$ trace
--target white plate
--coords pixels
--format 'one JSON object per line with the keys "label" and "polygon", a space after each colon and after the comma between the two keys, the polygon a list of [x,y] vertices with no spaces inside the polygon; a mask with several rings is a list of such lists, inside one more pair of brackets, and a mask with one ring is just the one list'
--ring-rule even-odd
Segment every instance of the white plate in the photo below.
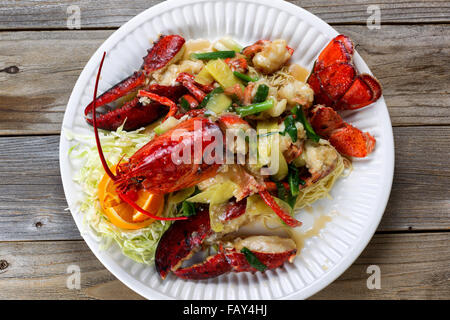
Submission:
{"label": "white plate", "polygon": [[[296,217],[304,222],[303,230],[310,228],[315,218],[322,212],[335,214],[332,220],[321,230],[320,234],[307,240],[305,246],[293,264],[286,264],[283,268],[253,275],[248,273],[230,274],[206,281],[186,281],[170,276],[163,282],[152,267],[136,263],[123,255],[116,246],[103,252],[99,247],[99,241],[92,233],[85,233],[82,227],[82,217],[76,205],[81,196],[81,189],[71,180],[78,168],[69,161],[68,154],[71,143],[61,136],[60,147],[60,163],[62,179],[66,197],[74,219],[87,244],[105,267],[130,288],[148,299],[299,299],[311,296],[332,282],[348,268],[363,250],[374,233],[385,209],[391,188],[394,163],[394,153],[392,129],[385,101],[382,96],[375,104],[362,110],[347,113],[344,118],[358,127],[373,134],[377,141],[376,149],[369,157],[354,162],[354,170],[350,176],[339,180],[332,192],[333,200],[322,200],[315,204],[316,209],[313,213],[304,211]],[[63,121],[63,127],[78,133],[94,134],[84,120],[83,111],[92,98],[95,76],[103,51],[107,52],[99,92],[103,91],[124,78],[140,67],[150,39],[156,39],[158,34],[180,34],[187,39],[204,38],[213,40],[225,35],[230,35],[243,44],[250,44],[259,39],[285,38],[295,51],[292,61],[310,69],[318,52],[338,33],[322,20],[297,6],[278,0],[176,0],[162,3],[150,8],[132,19],[111,35],[93,55],[82,72],[72,92]],[[359,55],[355,52],[354,60],[360,72],[371,72]]]}

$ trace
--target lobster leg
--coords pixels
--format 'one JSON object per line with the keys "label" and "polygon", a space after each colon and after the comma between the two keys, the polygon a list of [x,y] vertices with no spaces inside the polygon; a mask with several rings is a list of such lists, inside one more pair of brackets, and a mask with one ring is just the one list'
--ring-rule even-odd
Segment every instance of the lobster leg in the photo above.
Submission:
{"label": "lobster leg", "polygon": [[183,72],[178,75],[176,81],[181,83],[195,98],[197,101],[202,102],[206,95],[208,93],[214,89],[214,87],[210,85],[202,85],[196,82],[195,81],[193,76],[187,73]]}

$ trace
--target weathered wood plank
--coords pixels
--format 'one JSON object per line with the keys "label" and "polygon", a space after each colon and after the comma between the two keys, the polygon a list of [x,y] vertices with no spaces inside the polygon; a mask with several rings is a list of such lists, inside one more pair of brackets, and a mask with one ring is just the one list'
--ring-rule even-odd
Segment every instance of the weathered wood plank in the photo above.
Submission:
{"label": "weathered wood plank", "polygon": [[[81,28],[113,28],[118,27],[139,13],[152,6],[163,1],[161,0],[137,0],[133,1],[103,0],[93,2],[87,0],[41,1],[22,1],[0,0],[0,30],[17,29],[67,28],[67,18],[73,13],[67,7],[74,5],[79,7],[81,16]],[[446,22],[450,21],[450,7],[446,0],[433,0],[400,2],[392,0],[371,1],[367,0],[362,1],[354,0],[344,2],[337,0],[328,1],[324,0],[288,0],[290,2],[300,6],[332,24],[342,23],[361,24],[366,24],[367,19],[372,13],[367,11],[370,5],[378,5],[381,11],[381,23],[401,23]]]}
{"label": "weathered wood plank", "polygon": [[0,68],[11,66],[17,66],[20,71],[16,74],[0,73],[0,134],[17,134],[56,133],[60,131],[64,111],[72,89],[83,67],[99,45],[110,35],[113,31],[101,31],[99,32],[24,32],[0,33]]}
{"label": "weathered wood plank", "polygon": [[[450,275],[448,267],[450,263],[450,233],[434,233],[432,234],[408,234],[375,235],[367,247],[351,267],[340,278],[312,298],[315,299],[448,299],[450,295]],[[367,278],[371,275],[366,272],[369,265],[375,265],[379,267],[381,272],[381,289],[367,290]]]}
{"label": "weathered wood plank", "polygon": [[[0,295],[2,299],[84,299],[107,298],[128,299],[139,298],[141,297],[129,289],[119,281],[108,271],[101,264],[83,241],[59,241],[55,242],[22,242],[0,243],[0,260],[4,260],[3,267],[8,266],[0,271]],[[67,288],[68,277],[73,274],[74,270],[72,266],[79,266],[81,273],[81,290]]]}
{"label": "weathered wood plank", "polygon": [[[0,241],[43,240],[58,240],[81,239],[69,212],[64,210],[67,206],[60,181],[58,158],[58,136],[31,137],[0,137],[0,163],[4,164],[0,168]],[[419,230],[450,230],[450,192],[448,185],[450,174],[450,127],[399,127],[394,129],[396,148],[396,169],[391,198],[378,231]]]}
{"label": "weathered wood plank", "polygon": [[69,212],[65,210],[67,206],[60,177],[58,156],[59,140],[58,136],[0,138],[0,164],[0,220],[1,240],[40,240],[82,239]]}
{"label": "weathered wood plank", "polygon": [[[16,74],[0,73],[0,135],[39,134],[55,134],[59,133],[64,110],[70,94],[78,76],[86,62],[98,46],[110,35],[113,31],[87,31],[83,32],[65,31],[51,32],[10,32],[0,33],[0,69],[10,66],[18,66],[20,71]],[[383,85],[386,99],[394,125],[450,124],[450,96],[447,86],[450,81],[450,37],[442,25],[427,25],[425,26],[383,26],[381,31],[371,31],[361,26],[339,26],[339,31],[349,34],[359,45],[359,50]]]}
{"label": "weathered wood plank", "polygon": [[378,230],[382,231],[435,229],[432,226],[440,226],[436,229],[450,229],[450,190],[449,186],[450,170],[448,155],[450,154],[450,127],[398,127],[394,128],[395,160],[394,180],[391,195],[384,215]]}
{"label": "weathered wood plank", "polygon": [[[406,234],[376,235],[359,258],[341,277],[328,287],[313,297],[315,299],[448,299],[450,295],[450,285],[448,267],[450,260],[450,233],[435,233],[431,234]],[[24,242],[0,243],[0,260],[6,261],[7,267],[0,271],[0,299],[140,299],[141,297],[130,290],[105,269],[82,241],[59,241],[57,242]],[[367,290],[366,281],[369,276],[366,272],[368,265],[376,265],[380,267],[381,275],[381,290]],[[72,265],[79,265],[81,273],[81,290],[67,289],[68,268]]]}

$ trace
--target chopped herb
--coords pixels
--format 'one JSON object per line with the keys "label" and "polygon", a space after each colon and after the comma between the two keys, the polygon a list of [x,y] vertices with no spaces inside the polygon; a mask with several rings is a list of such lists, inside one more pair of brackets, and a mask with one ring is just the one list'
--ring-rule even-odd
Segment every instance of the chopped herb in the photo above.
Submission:
{"label": "chopped herb", "polygon": [[267,85],[263,84],[262,84],[258,86],[253,102],[255,103],[259,103],[264,101],[267,99],[269,91],[269,87]]}
{"label": "chopped herb", "polygon": [[278,181],[274,181],[274,184],[275,182],[277,188],[277,192],[278,198],[279,198],[284,201],[286,201],[287,197],[286,189],[283,184],[283,183]]}
{"label": "chopped herb", "polygon": [[299,192],[299,185],[303,180],[299,178],[299,171],[294,165],[290,164],[288,166],[289,169],[288,174],[288,181],[292,197],[293,196],[298,196]]}
{"label": "chopped herb", "polygon": [[181,216],[184,216],[189,217],[195,215],[195,208],[193,203],[187,201],[183,201],[181,209]]}
{"label": "chopped herb", "polygon": [[255,82],[259,80],[257,78],[253,78],[245,74],[235,71],[232,73],[238,78],[246,82]]}
{"label": "chopped herb", "polygon": [[259,103],[252,104],[244,107],[236,108],[236,112],[242,117],[243,117],[261,112],[269,109],[273,107],[274,103],[273,100],[266,100],[266,101]]}
{"label": "chopped herb", "polygon": [[235,57],[236,53],[235,51],[216,51],[216,52],[196,53],[191,54],[191,57],[196,59],[203,60],[209,60],[220,59],[231,58]]}
{"label": "chopped herb", "polygon": [[293,209],[296,203],[297,197],[299,196],[293,196],[293,195],[289,193],[288,197],[287,198],[287,202],[292,209]]}
{"label": "chopped herb", "polygon": [[[293,209],[295,205],[297,199],[297,195],[292,195],[291,192],[287,192],[285,185],[281,182],[277,181],[274,181],[277,187],[277,194],[280,199],[288,203],[291,208]],[[302,181],[304,180],[299,179]]]}
{"label": "chopped herb", "polygon": [[291,138],[293,142],[296,142],[298,137],[297,128],[295,124],[295,120],[293,116],[291,115],[290,115],[284,120],[285,128],[285,133],[288,133]]}
{"label": "chopped herb", "polygon": [[300,105],[296,105],[292,110],[292,114],[296,115],[296,119],[302,123],[305,130],[308,138],[316,142],[320,141],[320,136],[316,134],[310,123],[308,121],[303,111],[303,107]]}
{"label": "chopped herb", "polygon": [[241,250],[241,253],[244,254],[245,257],[249,264],[254,268],[262,272],[266,270],[267,268],[267,266],[262,263],[256,256],[256,255],[247,248],[245,247],[244,246]]}

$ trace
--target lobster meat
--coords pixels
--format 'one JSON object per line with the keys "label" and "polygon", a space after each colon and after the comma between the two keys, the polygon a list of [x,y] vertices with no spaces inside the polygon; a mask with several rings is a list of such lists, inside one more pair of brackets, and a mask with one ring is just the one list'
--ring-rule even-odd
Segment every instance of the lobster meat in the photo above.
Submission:
{"label": "lobster meat", "polygon": [[[178,35],[169,35],[167,36],[161,36],[143,59],[144,60],[140,70],[115,85],[91,102],[85,109],[86,116],[98,108],[114,102],[120,98],[124,99],[130,95],[135,95],[135,91],[145,88],[148,77],[154,72],[164,68],[180,59],[184,51],[184,47],[185,39]],[[135,98],[119,107],[105,114],[100,114],[98,118],[98,127],[107,130],[116,130],[127,119],[123,129],[128,130],[133,130],[149,124],[159,118],[166,110],[165,105],[170,107],[170,115],[172,115],[177,111],[173,109],[173,105],[168,105],[166,98],[177,101],[182,96],[188,92],[183,86],[170,86],[152,85],[146,90],[153,94],[150,98],[152,102],[146,103],[139,99]],[[92,125],[94,120],[87,117],[87,122]]]}
{"label": "lobster meat", "polygon": [[316,105],[309,110],[309,119],[314,130],[320,135],[329,140],[332,145],[342,154],[355,157],[365,157],[373,151],[376,142],[374,137],[345,122],[335,110],[350,110],[362,108],[378,100],[382,93],[381,85],[375,77],[367,74],[358,74],[352,59],[354,48],[353,42],[346,36],[341,34],[331,40],[319,55],[312,72],[307,82],[314,91]]}
{"label": "lobster meat", "polygon": [[[230,272],[254,272],[258,271],[254,266],[250,265],[244,254],[240,250],[246,246],[268,270],[280,267],[287,261],[292,262],[297,252],[295,244],[291,239],[286,239],[273,236],[254,236],[243,239],[238,238],[230,242],[220,241],[219,249],[217,253],[206,258],[203,262],[186,267],[182,267],[183,262],[189,259],[209,237],[218,237],[211,229],[209,211],[206,206],[200,206],[197,210],[197,214],[187,220],[174,222],[160,239],[155,256],[155,266],[162,279],[165,279],[169,272],[173,272],[176,276],[184,279],[201,280],[215,277]],[[225,212],[224,221],[236,219],[245,213],[246,201],[230,202]]]}

